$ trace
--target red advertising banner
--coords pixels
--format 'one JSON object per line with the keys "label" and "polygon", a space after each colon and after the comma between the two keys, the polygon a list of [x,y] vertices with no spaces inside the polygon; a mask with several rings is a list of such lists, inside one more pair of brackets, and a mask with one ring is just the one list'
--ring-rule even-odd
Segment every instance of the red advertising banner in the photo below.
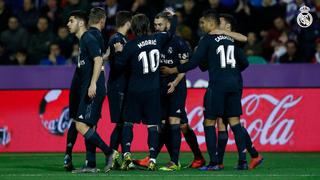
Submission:
{"label": "red advertising banner", "polygon": [[[242,99],[243,113],[241,117],[241,122],[247,129],[251,137],[256,148],[261,151],[292,151],[296,152],[307,151],[320,151],[320,145],[318,129],[320,125],[318,118],[320,103],[320,89],[316,88],[248,88],[244,90]],[[68,117],[68,90],[21,90],[17,91],[13,90],[3,91],[0,91],[1,104],[0,105],[0,152],[63,152],[65,148],[67,129],[70,124]],[[205,89],[188,89],[188,95],[186,105],[190,125],[194,130],[197,136],[201,149],[206,151],[203,124],[202,126],[203,117],[202,106]],[[114,125],[110,122],[107,98],[103,107],[102,118],[98,125],[98,132],[107,143],[109,143],[109,138]],[[136,125],[134,129],[134,139],[132,147],[132,151],[147,151],[147,131],[145,126],[141,125]],[[85,151],[83,140],[80,134],[75,147],[75,151]],[[233,151],[236,149],[234,139],[229,129],[229,139],[227,149]],[[183,151],[190,151],[183,138],[181,149]]]}

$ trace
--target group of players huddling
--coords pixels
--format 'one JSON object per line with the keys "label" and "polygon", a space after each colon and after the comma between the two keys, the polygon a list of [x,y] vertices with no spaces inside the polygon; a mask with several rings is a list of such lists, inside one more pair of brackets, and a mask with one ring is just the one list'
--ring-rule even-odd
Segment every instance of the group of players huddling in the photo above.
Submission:
{"label": "group of players huddling", "polygon": [[[240,123],[240,117],[242,113],[241,100],[243,86],[241,72],[248,66],[248,62],[241,49],[235,45],[235,41],[246,41],[246,37],[233,31],[234,25],[234,20],[232,16],[227,14],[217,14],[212,11],[205,11],[199,21],[199,26],[206,34],[202,37],[193,53],[187,43],[180,37],[175,35],[177,18],[172,10],[167,9],[157,15],[154,20],[154,28],[157,32],[151,33],[149,19],[143,14],[132,15],[129,11],[121,11],[117,13],[116,20],[117,32],[111,37],[106,48],[101,32],[106,22],[106,12],[101,8],[91,8],[89,15],[81,11],[75,11],[71,13],[67,25],[70,31],[79,39],[80,51],[77,67],[71,85],[69,102],[71,125],[68,131],[64,164],[65,169],[74,173],[98,172],[96,165],[96,146],[105,154],[105,165],[104,172],[108,172],[112,169],[130,170],[140,165],[152,171],[156,170],[175,171],[180,170],[179,156],[182,132],[186,141],[194,155],[194,159],[188,167],[206,171],[214,171],[224,169],[223,158],[228,139],[227,126],[229,125],[234,134],[239,158],[235,169],[240,170],[253,169],[264,160],[254,147],[247,131]],[[206,144],[210,159],[209,163],[206,162],[200,150],[195,133],[189,125],[185,109],[185,104],[187,93],[185,72],[198,67],[203,71],[209,71],[209,84],[204,97],[204,127]],[[133,160],[130,149],[133,138],[133,124],[142,122],[148,129],[148,136],[149,156],[140,160]],[[115,126],[110,138],[110,147],[105,143],[96,131],[98,122],[101,117],[102,104],[107,94],[111,119]],[[86,149],[86,162],[83,168],[75,169],[72,163],[72,150],[79,132],[84,137]],[[167,148],[171,159],[168,164],[162,167],[157,167],[156,159],[164,144]],[[108,62],[110,66],[109,79],[105,88],[104,62]],[[129,41],[126,36],[130,28],[136,37]],[[246,160],[246,151],[250,152],[251,160],[249,166]],[[117,150],[121,144],[122,156]],[[218,128],[218,134],[216,134],[216,124]]]}

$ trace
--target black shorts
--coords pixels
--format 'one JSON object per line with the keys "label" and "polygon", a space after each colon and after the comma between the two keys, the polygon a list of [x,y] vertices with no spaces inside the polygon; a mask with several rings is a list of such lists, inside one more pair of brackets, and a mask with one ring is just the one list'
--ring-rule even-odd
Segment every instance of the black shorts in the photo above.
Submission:
{"label": "black shorts", "polygon": [[175,88],[174,92],[169,94],[167,92],[169,88],[168,85],[169,82],[162,81],[161,86],[161,116],[162,120],[166,120],[170,117],[176,117],[181,118],[182,115],[186,113],[185,110],[185,105],[187,94],[187,89],[185,83],[186,82],[180,82]]}
{"label": "black shorts", "polygon": [[219,117],[226,117],[224,118],[233,117],[238,117],[243,114],[242,113],[241,99],[242,95],[242,90],[241,90],[234,92],[228,92],[215,88],[213,88],[209,87],[206,92],[204,98],[204,118],[206,119],[210,119],[214,120],[218,118]]}
{"label": "black shorts", "polygon": [[89,83],[82,83],[81,86],[79,82],[73,81],[71,86],[69,99],[70,109],[69,114],[70,112],[70,118],[72,118],[76,120],[77,121],[82,122],[86,124],[91,127],[97,125],[98,122],[101,117],[101,114],[103,102],[105,98],[106,91],[105,86],[105,80],[104,76],[101,75],[99,78],[97,83],[96,96],[92,99],[88,97],[88,93]]}
{"label": "black shorts", "polygon": [[77,117],[77,121],[83,122],[84,123],[91,127],[96,126],[98,122],[101,117],[101,114],[103,102],[105,98],[105,96],[102,96],[97,94],[93,99],[90,99],[87,95],[81,99],[78,110]]}
{"label": "black shorts", "polygon": [[188,124],[188,119],[186,111],[184,110],[183,114],[182,112],[180,118],[181,118],[180,123],[181,124]]}
{"label": "black shorts", "polygon": [[113,90],[111,92],[111,90],[107,92],[109,106],[111,122],[114,123],[119,123],[123,122],[123,116],[124,98],[124,92]]}
{"label": "black shorts", "polygon": [[160,124],[161,119],[160,104],[160,94],[159,90],[154,90],[152,91],[144,92],[142,93],[128,92],[125,100],[124,113],[124,119],[126,122],[139,123],[143,122],[141,123],[148,125],[156,125]]}

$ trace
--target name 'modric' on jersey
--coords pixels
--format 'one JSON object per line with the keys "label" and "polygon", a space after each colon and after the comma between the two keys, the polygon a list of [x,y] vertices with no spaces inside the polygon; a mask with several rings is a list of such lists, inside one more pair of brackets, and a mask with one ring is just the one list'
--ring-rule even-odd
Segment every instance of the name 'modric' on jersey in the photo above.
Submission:
{"label": "name 'modric' on jersey", "polygon": [[143,41],[136,45],[139,47],[140,48],[141,48],[148,45],[152,45],[156,46],[157,44],[157,40],[153,39],[154,40],[147,40]]}

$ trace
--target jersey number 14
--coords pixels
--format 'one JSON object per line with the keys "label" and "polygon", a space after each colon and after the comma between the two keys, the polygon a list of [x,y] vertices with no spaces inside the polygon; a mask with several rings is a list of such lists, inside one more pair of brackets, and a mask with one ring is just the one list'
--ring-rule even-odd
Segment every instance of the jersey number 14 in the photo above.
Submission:
{"label": "jersey number 14", "polygon": [[158,49],[152,49],[147,55],[147,52],[145,51],[141,52],[138,57],[139,61],[142,61],[143,67],[143,74],[145,74],[149,73],[149,66],[150,64],[150,68],[151,72],[155,72],[157,69],[159,65],[160,55],[160,53]]}
{"label": "jersey number 14", "polygon": [[219,53],[220,55],[220,62],[221,68],[226,68],[226,65],[229,64],[231,65],[231,68],[235,68],[236,64],[236,62],[234,56],[234,46],[232,45],[228,45],[227,48],[226,52],[228,53],[225,53],[225,49],[223,45],[220,45],[217,49],[216,51],[218,55]]}

